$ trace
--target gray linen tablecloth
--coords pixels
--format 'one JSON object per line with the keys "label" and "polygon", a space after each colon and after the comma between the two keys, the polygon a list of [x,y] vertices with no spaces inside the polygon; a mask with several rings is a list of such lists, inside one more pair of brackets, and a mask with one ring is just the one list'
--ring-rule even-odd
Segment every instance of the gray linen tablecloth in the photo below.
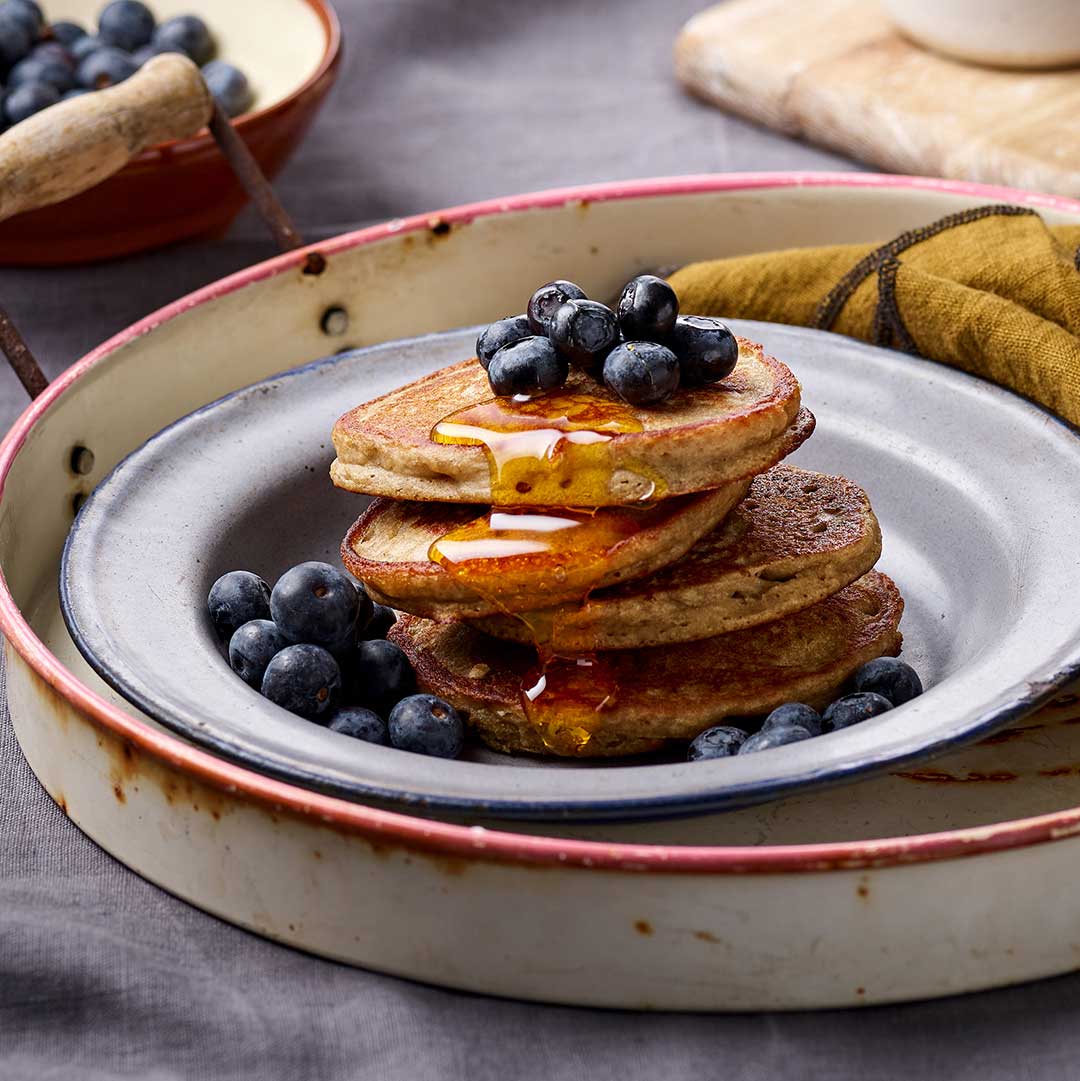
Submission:
{"label": "gray linen tablecloth", "polygon": [[[321,961],[258,939],[200,912],[137,878],[79,833],[45,796],[19,753],[5,708],[0,707],[0,1080],[234,1078],[522,1081],[671,1079],[940,1078],[982,1080],[1078,1076],[1080,977],[924,1005],[800,1015],[638,1015],[538,1006],[442,991]],[[308,238],[317,239],[381,219],[528,189],[650,175],[731,170],[855,168],[852,163],[727,118],[683,96],[671,77],[670,42],[700,0],[444,0],[339,0],[348,45],[340,87],[277,188]],[[259,221],[247,213],[225,238],[91,268],[0,271],[0,295],[51,375],[136,318],[197,287],[272,253]],[[21,389],[7,370],[0,371],[0,425],[7,427],[24,405]]]}

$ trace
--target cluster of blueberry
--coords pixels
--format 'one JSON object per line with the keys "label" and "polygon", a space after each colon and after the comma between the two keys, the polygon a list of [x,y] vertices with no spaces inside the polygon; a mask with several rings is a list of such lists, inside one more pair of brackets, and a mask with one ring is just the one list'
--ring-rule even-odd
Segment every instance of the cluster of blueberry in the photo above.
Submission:
{"label": "cluster of blueberry", "polygon": [[392,609],[373,603],[364,589],[328,563],[305,562],[288,570],[271,589],[261,577],[249,571],[231,571],[214,582],[208,597],[209,614],[221,642],[227,643],[230,666],[244,681],[281,707],[343,734],[374,743],[445,758],[458,758],[464,743],[464,723],[450,703],[431,695],[415,694],[416,678],[405,652],[384,638],[397,619]]}
{"label": "cluster of blueberry", "polygon": [[16,124],[64,99],[103,89],[126,80],[153,56],[173,52],[185,55],[201,67],[208,87],[228,116],[237,116],[251,107],[253,96],[247,79],[237,67],[213,58],[216,46],[205,22],[193,14],[175,17],[158,24],[152,12],[138,0],[115,0],[103,9],[94,36],[75,22],[60,21],[48,25],[40,5],[32,0],[5,0],[0,6],[0,72],[5,82],[0,110],[4,126]]}
{"label": "cluster of blueberry", "polygon": [[751,753],[803,740],[842,729],[881,714],[918,696],[923,692],[922,681],[912,667],[896,658],[882,657],[862,665],[853,676],[854,692],[835,701],[821,714],[804,703],[787,703],[772,711],[755,734],[751,735],[744,728],[722,725],[705,730],[691,742],[687,760],[694,761]]}
{"label": "cluster of blueberry", "polygon": [[616,310],[587,298],[583,290],[572,282],[557,279],[534,292],[525,314],[499,320],[486,328],[477,339],[477,354],[496,396],[532,395],[564,385],[571,366],[580,367],[632,405],[650,405],[666,400],[680,386],[697,386],[721,380],[731,373],[738,359],[738,343],[729,328],[716,317],[680,316],[677,296],[669,284],[655,275],[639,275],[624,286]]}

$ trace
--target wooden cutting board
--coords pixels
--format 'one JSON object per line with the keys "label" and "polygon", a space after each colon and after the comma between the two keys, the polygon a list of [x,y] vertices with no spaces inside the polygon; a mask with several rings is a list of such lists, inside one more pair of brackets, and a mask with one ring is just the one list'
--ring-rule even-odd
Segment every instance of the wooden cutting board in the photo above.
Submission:
{"label": "wooden cutting board", "polygon": [[1009,72],[968,65],[924,50],[899,34],[875,0],[816,0],[812,3],[783,0],[729,0],[690,19],[675,43],[677,76],[692,92],[722,107],[790,135],[800,136],[887,170],[980,181],[1080,197],[1080,70],[1049,72]]}

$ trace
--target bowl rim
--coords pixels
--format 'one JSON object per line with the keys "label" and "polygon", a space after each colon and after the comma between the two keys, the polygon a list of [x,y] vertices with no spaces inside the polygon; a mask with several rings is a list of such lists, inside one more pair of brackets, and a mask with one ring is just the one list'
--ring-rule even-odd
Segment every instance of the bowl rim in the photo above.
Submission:
{"label": "bowl rim", "polygon": [[[626,872],[737,874],[846,871],[949,859],[1063,840],[1080,833],[1080,806],[986,826],[891,838],[781,846],[689,846],[579,840],[523,834],[418,818],[313,792],[262,775],[209,754],[115,706],[79,681],[38,637],[19,608],[0,569],[0,629],[27,666],[65,700],[100,727],[155,759],[228,793],[318,820],[351,834],[444,856],[510,863]],[[62,373],[31,403],[0,442],[0,506],[13,463],[50,407],[97,365],[131,341],[194,308],[249,285],[301,267],[312,253],[327,256],[397,235],[467,222],[479,217],[599,201],[784,187],[919,189],[1060,210],[1080,217],[1080,200],[970,182],[888,174],[799,172],[783,173],[715,174],[649,179],[565,188],[523,194],[380,223],[269,259],[206,286],[162,308],[105,341]]]}
{"label": "bowl rim", "polygon": [[[339,61],[342,45],[342,34],[340,21],[335,10],[329,0],[302,0],[318,17],[324,32],[324,47],[320,62],[312,73],[286,96],[265,107],[242,114],[233,120],[233,126],[242,134],[249,128],[285,111],[319,84]],[[147,148],[131,159],[123,168],[146,164],[156,159],[163,153],[184,153],[213,145],[215,140],[206,127],[193,136],[183,139],[166,141]]]}

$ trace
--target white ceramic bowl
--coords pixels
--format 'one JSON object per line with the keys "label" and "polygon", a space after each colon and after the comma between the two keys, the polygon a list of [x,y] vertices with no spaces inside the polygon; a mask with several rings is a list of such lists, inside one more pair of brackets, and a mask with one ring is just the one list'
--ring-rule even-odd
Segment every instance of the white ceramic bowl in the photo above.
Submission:
{"label": "white ceramic bowl", "polygon": [[1080,3],[1074,0],[917,0],[882,0],[884,8],[902,31],[919,43],[944,54],[980,64],[1025,69],[1041,69],[1069,66],[1080,63]]}

